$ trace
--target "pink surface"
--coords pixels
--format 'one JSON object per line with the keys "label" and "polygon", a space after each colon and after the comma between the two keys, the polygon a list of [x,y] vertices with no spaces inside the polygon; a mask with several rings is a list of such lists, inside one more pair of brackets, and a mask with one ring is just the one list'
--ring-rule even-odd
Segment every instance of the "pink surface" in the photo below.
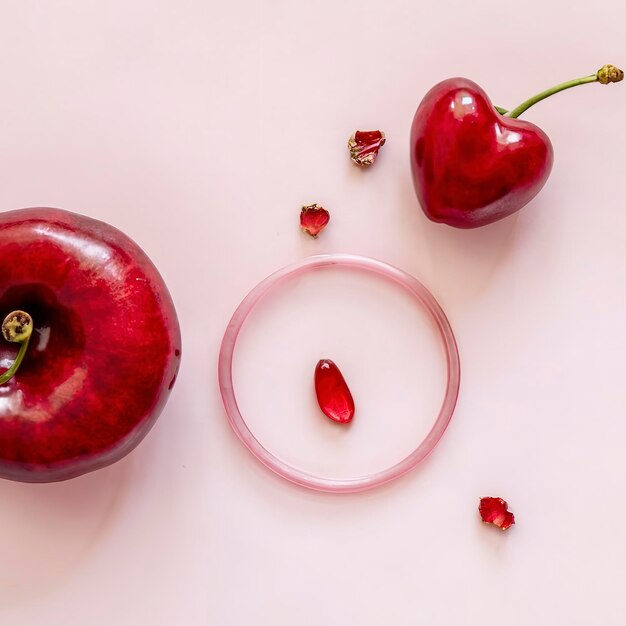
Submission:
{"label": "pink surface", "polygon": [[[523,116],[548,132],[555,149],[555,167],[545,189],[521,214],[479,231],[461,232],[428,222],[415,203],[408,163],[408,133],[415,107],[424,93],[439,79],[460,74],[478,82],[498,105],[508,108],[555,82],[590,73],[606,62],[625,65],[626,5],[616,0],[602,6],[531,0],[517,8],[497,2],[320,2],[212,3],[197,0],[123,1],[3,2],[0,24],[1,86],[0,208],[55,205],[107,220],[134,238],[156,262],[176,301],[183,331],[183,365],[173,396],[157,426],[131,456],[109,469],[66,483],[45,486],[0,482],[0,623],[15,626],[272,625],[446,626],[484,624],[485,614],[514,626],[551,624],[621,626],[626,608],[622,519],[626,511],[624,442],[626,270],[622,180],[626,153],[625,86],[584,86],[539,104]],[[341,251],[377,257],[410,272],[428,286],[446,311],[459,341],[464,378],[455,417],[434,453],[416,471],[378,490],[351,497],[304,491],[263,470],[232,433],[225,418],[216,381],[218,344],[230,316],[247,291],[272,271],[311,254]],[[388,139],[371,171],[352,166],[345,143],[355,128],[382,128]],[[477,503],[483,494],[506,498],[517,524],[505,534],[478,522]],[[355,333],[328,346],[337,362],[373,360],[370,344],[356,341],[371,319],[354,320]],[[305,237],[298,228],[300,206],[317,202],[331,210],[332,222],[316,242]],[[292,384],[260,394],[254,372],[242,365],[250,390],[247,402],[302,402],[303,388]],[[402,327],[393,323],[395,350],[384,355],[402,373],[424,367],[398,341]],[[262,363],[271,341],[247,343],[246,363]],[[400,301],[366,312],[401,320],[405,314]],[[304,353],[297,341],[271,355],[296,362]],[[361,382],[370,404],[382,396]],[[324,302],[304,301],[324,318]]]}

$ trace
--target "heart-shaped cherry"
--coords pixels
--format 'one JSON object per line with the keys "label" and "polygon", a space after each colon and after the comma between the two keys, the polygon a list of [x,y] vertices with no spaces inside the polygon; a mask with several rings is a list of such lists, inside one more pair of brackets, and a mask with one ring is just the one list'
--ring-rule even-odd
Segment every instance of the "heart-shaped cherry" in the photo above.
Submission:
{"label": "heart-shaped cherry", "polygon": [[493,106],[485,92],[475,82],[462,78],[447,79],[434,87],[426,94],[416,112],[411,129],[411,164],[415,190],[425,214],[432,220],[460,228],[474,228],[497,221],[521,209],[541,190],[550,173],[553,160],[553,150],[549,139],[543,131],[531,123],[515,119],[533,104],[558,92],[577,85],[593,82],[605,83],[622,81],[623,71],[607,65],[593,75],[567,82],[540,93],[509,112]]}

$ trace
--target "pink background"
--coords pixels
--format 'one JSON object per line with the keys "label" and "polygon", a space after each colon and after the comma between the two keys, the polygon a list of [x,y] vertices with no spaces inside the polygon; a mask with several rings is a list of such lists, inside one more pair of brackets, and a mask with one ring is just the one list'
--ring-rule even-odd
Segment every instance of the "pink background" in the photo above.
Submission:
{"label": "pink background", "polygon": [[[625,404],[626,216],[623,197],[626,85],[583,87],[536,106],[524,116],[548,131],[556,151],[555,169],[541,196],[516,217],[476,232],[461,232],[427,222],[415,203],[407,166],[407,136],[414,108],[431,84],[455,74],[475,79],[505,108],[559,81],[592,72],[603,63],[625,64],[626,4],[530,0],[516,7],[502,2],[330,1],[211,2],[196,0],[21,0],[0,2],[0,209],[57,205],[114,223],[140,243],[159,267],[177,304],[184,335],[184,365],[170,402],[158,424],[135,453],[113,467],[66,483],[47,485],[0,484],[0,623],[9,626],[147,625],[380,626],[506,624],[622,625],[626,611],[623,522],[626,506]],[[231,313],[247,291],[272,270],[307,255],[334,250],[378,257],[413,273],[428,285],[444,306],[458,337],[464,375],[458,409],[439,447],[417,471],[380,490],[356,496],[335,497],[295,488],[266,471],[246,451],[227,426],[215,379],[219,341]],[[396,378],[425,365],[409,351],[386,354],[386,369],[367,341],[368,319],[357,317],[350,341],[328,347],[363,390],[380,369],[381,394],[356,394],[362,418]],[[263,408],[256,420],[279,440],[285,432],[271,412],[302,403],[304,416],[316,419],[310,388],[291,374],[260,386],[250,365],[242,377],[242,402]],[[348,162],[345,141],[355,127],[385,129],[389,141],[372,171],[359,172]],[[311,340],[305,331],[281,351],[270,341],[243,346],[260,373],[280,356],[310,374]],[[508,498],[519,523],[506,535],[477,521],[476,504],[482,494]],[[313,201],[332,211],[332,224],[318,241],[307,240],[297,228],[299,206]],[[308,438],[287,449],[321,464],[342,459],[340,448],[320,446],[312,455]],[[389,399],[389,423],[428,387],[423,379]],[[330,285],[324,299],[309,290],[297,302],[324,315],[326,301],[344,288]],[[391,302],[374,327],[382,332],[387,313],[397,334],[405,305]]]}

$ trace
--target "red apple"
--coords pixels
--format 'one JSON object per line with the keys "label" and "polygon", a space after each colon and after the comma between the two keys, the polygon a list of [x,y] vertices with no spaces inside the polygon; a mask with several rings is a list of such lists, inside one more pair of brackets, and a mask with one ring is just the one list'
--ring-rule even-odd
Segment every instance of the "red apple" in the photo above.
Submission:
{"label": "red apple", "polygon": [[[176,378],[180,360],[181,337],[173,302],[159,273],[143,251],[126,235],[103,222],[59,209],[35,208],[0,213],[0,318],[15,309],[27,311],[34,320],[34,330],[24,358],[15,376],[0,387],[0,477],[27,482],[48,482],[68,479],[106,466],[125,456],[143,439],[163,409]],[[18,346],[0,339],[0,372],[9,367],[15,358]]]}

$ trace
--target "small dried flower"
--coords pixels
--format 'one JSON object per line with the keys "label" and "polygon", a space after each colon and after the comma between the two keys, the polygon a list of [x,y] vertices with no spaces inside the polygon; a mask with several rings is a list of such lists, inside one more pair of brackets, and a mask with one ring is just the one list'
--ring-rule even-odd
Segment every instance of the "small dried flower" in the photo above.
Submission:
{"label": "small dried flower", "polygon": [[303,206],[301,210],[300,219],[300,227],[308,234],[315,239],[321,231],[326,227],[330,219],[330,215],[328,211],[322,207],[318,206],[317,204],[307,206]]}
{"label": "small dried flower", "polygon": [[348,144],[351,159],[357,166],[364,167],[372,165],[378,154],[380,148],[384,145],[386,140],[383,132],[379,130],[371,131],[361,131],[357,130],[349,139]]}
{"label": "small dried flower", "polygon": [[498,527],[503,531],[507,529],[515,523],[515,519],[513,513],[508,510],[508,503],[501,498],[495,497],[484,497],[480,499],[479,512],[483,522],[492,524]]}

